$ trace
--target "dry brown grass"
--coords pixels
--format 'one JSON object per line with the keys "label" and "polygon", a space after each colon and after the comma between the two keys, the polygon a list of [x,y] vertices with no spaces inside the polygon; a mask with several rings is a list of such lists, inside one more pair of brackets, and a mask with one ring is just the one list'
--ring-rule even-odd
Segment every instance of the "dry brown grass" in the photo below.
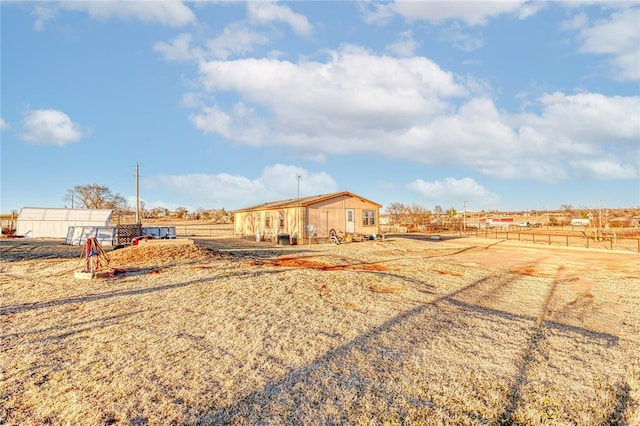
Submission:
{"label": "dry brown grass", "polygon": [[140,247],[109,252],[112,266],[121,272],[103,280],[75,280],[79,249],[51,242],[7,241],[0,242],[0,423],[15,425],[58,424],[448,424],[640,424],[640,296],[638,255],[549,249],[483,240],[421,241],[395,238],[385,241],[315,246],[281,246],[237,240],[211,239],[192,246]]}

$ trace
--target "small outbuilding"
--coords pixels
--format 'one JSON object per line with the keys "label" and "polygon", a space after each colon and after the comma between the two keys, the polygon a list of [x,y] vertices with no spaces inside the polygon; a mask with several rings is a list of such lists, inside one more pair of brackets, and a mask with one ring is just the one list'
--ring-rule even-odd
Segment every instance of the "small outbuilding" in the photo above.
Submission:
{"label": "small outbuilding", "polygon": [[280,242],[284,239],[293,244],[301,244],[307,242],[311,239],[319,239],[328,238],[330,229],[346,234],[370,236],[379,234],[379,211],[382,205],[352,193],[345,191],[341,192],[303,197],[270,202],[234,211],[234,234],[238,237],[248,237],[263,241]]}
{"label": "small outbuilding", "polygon": [[85,227],[89,226],[102,227],[108,226],[111,219],[112,213],[112,209],[78,209],[56,208],[38,208],[26,207],[21,209],[17,219],[16,234],[22,236],[29,238],[67,238],[69,227]]}

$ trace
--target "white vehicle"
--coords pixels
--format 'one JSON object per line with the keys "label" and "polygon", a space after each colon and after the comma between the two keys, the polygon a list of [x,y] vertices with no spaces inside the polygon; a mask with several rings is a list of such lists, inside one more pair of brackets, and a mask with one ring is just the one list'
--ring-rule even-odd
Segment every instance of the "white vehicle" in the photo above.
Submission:
{"label": "white vehicle", "polygon": [[518,222],[518,227],[524,228],[528,228],[532,226],[530,222],[520,222],[519,224]]}

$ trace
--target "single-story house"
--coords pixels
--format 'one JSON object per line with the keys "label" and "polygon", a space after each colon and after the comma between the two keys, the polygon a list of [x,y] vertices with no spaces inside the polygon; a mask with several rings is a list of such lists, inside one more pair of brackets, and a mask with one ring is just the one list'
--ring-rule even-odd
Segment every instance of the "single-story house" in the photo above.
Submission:
{"label": "single-story house", "polygon": [[342,192],[310,196],[270,202],[234,211],[234,234],[238,237],[247,237],[276,242],[282,236],[288,235],[294,244],[308,243],[310,238],[325,238],[329,236],[329,232],[332,228],[341,233],[367,235],[379,234],[379,211],[382,205],[347,191]]}
{"label": "single-story house", "polygon": [[99,226],[103,227],[108,226],[111,219],[112,213],[112,209],[78,209],[56,208],[36,208],[26,207],[21,209],[17,219],[16,234],[21,236],[35,238],[67,238],[69,227],[88,226]]}

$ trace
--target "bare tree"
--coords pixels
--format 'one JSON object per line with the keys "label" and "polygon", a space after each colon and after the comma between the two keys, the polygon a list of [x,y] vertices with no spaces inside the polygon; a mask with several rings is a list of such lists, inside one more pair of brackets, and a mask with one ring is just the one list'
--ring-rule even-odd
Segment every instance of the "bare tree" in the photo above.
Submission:
{"label": "bare tree", "polygon": [[129,209],[126,198],[117,193],[113,193],[107,186],[96,184],[88,185],[76,185],[72,190],[68,190],[63,200],[71,203],[72,207],[76,207],[90,209],[106,209],[125,210]]}
{"label": "bare tree", "polygon": [[436,205],[433,210],[434,215],[435,215],[439,223],[440,221],[440,219],[444,212],[443,208],[439,205]]}
{"label": "bare tree", "polygon": [[411,224],[415,226],[419,226],[428,223],[431,215],[431,211],[425,207],[416,203],[407,206],[407,213]]}
{"label": "bare tree", "polygon": [[385,212],[390,218],[390,225],[398,225],[402,224],[407,209],[405,205],[399,202],[393,202],[386,207]]}
{"label": "bare tree", "polygon": [[218,209],[213,209],[212,212],[211,220],[215,223],[228,223],[230,218],[229,217],[230,215],[223,206],[222,208]]}
{"label": "bare tree", "polygon": [[186,217],[188,214],[188,210],[184,207],[179,207],[175,209],[176,217],[181,219]]}

